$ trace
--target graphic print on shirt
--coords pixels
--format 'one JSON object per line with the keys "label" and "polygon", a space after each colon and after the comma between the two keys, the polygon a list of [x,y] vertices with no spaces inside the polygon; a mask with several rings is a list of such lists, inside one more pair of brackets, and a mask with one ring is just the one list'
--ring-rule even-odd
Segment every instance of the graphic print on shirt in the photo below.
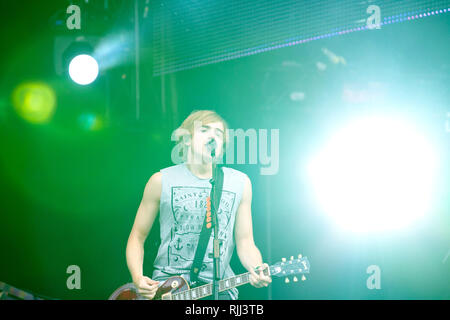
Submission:
{"label": "graphic print on shirt", "polygon": [[[191,264],[194,259],[198,241],[205,217],[206,211],[206,199],[210,194],[211,188],[193,187],[172,187],[171,198],[171,203],[174,220],[174,225],[172,229],[170,242],[168,248],[168,258],[169,266],[176,266],[185,269],[189,269]],[[231,214],[234,204],[236,196],[234,192],[223,190],[218,213],[219,229],[219,238],[225,242],[232,236]],[[225,255],[224,247],[228,250],[228,246],[219,246],[221,256]],[[205,264],[213,260],[205,255]]]}

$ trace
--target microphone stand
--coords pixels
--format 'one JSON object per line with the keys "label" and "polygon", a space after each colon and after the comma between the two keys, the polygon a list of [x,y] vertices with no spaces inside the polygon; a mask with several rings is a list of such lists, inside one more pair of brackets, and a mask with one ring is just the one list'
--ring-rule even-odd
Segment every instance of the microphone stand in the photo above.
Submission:
{"label": "microphone stand", "polygon": [[219,300],[218,296],[219,292],[220,268],[220,241],[218,237],[219,227],[217,217],[217,209],[219,209],[215,207],[216,188],[217,174],[217,166],[215,154],[215,149],[211,150],[212,164],[212,177],[210,181],[212,187],[211,192],[210,200],[211,204],[211,209],[212,223],[214,228],[213,251],[213,282],[212,291],[214,300]]}

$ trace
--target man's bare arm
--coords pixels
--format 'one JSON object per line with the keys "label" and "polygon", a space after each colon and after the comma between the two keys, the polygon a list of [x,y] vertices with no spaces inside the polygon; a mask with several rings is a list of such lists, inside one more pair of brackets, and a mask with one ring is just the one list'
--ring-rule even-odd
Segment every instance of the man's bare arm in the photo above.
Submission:
{"label": "man's bare arm", "polygon": [[263,262],[261,254],[254,242],[251,211],[252,193],[252,188],[250,179],[246,176],[242,198],[237,213],[235,225],[235,236],[237,253],[242,265],[252,274],[250,283],[256,287],[266,286],[271,282],[270,278],[262,275],[262,271],[259,276],[253,271],[257,267],[263,266]]}
{"label": "man's bare arm", "polygon": [[143,275],[144,243],[153,225],[155,219],[158,213],[161,193],[161,173],[157,172],[150,178],[146,185],[141,203],[138,209],[135,219],[128,241],[126,251],[126,258],[128,267],[134,283],[136,283]]}

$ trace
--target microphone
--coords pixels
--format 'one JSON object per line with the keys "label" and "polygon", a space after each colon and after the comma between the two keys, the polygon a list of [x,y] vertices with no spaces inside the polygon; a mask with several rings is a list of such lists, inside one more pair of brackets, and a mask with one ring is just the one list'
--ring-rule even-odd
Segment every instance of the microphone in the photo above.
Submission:
{"label": "microphone", "polygon": [[211,140],[210,138],[206,144],[207,149],[210,151],[212,157],[215,157],[215,149],[217,148],[217,144],[215,140],[216,139],[211,138]]}

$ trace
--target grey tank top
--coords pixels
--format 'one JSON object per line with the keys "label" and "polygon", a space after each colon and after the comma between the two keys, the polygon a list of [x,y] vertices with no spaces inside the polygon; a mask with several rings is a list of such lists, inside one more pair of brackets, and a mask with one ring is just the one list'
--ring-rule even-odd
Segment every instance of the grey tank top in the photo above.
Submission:
{"label": "grey tank top", "polygon": [[[160,231],[161,243],[154,264],[154,270],[152,278],[158,281],[163,281],[174,275],[181,275],[189,281],[189,275],[194,258],[200,234],[206,213],[206,198],[210,195],[211,185],[208,179],[201,179],[197,177],[187,168],[186,164],[182,163],[161,170],[162,176],[162,188],[160,200]],[[245,174],[234,169],[223,167],[224,174],[223,191],[218,211],[219,231],[219,238],[223,243],[220,247],[221,267],[220,265],[221,279],[225,279],[235,275],[229,264],[234,250],[234,232],[235,216],[241,200],[245,178]],[[213,233],[212,231],[206,251],[201,270],[198,277],[200,281],[213,282],[213,260],[210,256],[212,253]],[[236,287],[228,292],[232,299],[237,299],[238,291]]]}

